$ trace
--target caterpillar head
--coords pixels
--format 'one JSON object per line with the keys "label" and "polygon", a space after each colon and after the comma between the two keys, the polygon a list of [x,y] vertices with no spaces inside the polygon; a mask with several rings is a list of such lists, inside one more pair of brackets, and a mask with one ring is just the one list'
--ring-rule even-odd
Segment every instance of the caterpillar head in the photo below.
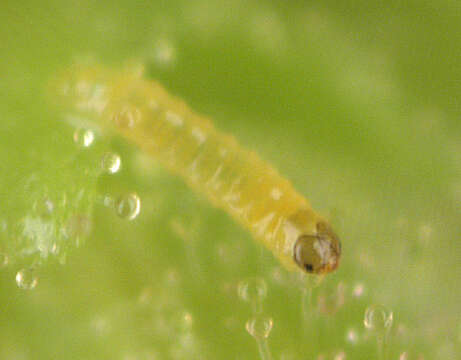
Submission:
{"label": "caterpillar head", "polygon": [[338,267],[341,254],[341,244],[339,239],[326,221],[319,217],[311,211],[301,211],[292,218],[293,225],[297,230],[293,248],[293,258],[295,263],[302,269],[308,273],[317,274],[325,274],[333,271]]}
{"label": "caterpillar head", "polygon": [[314,234],[301,234],[297,239],[294,248],[294,254],[293,254],[296,264],[309,273],[321,274],[333,271],[338,267],[341,253],[341,246],[340,241],[336,234],[332,231],[329,225],[325,222],[317,222],[317,232]]}

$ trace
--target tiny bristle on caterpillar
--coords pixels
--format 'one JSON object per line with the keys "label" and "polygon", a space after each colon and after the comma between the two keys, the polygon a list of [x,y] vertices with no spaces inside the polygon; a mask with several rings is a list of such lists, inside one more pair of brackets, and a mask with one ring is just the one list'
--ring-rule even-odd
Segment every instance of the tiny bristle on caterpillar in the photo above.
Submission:
{"label": "tiny bristle on caterpillar", "polygon": [[278,172],[254,152],[244,148],[231,136],[217,130],[209,119],[192,111],[183,101],[171,95],[157,82],[144,78],[139,70],[128,67],[109,68],[94,64],[90,65],[74,65],[58,74],[52,82],[52,95],[67,110],[82,112],[91,115],[102,129],[115,131],[163,164],[166,168],[182,177],[191,188],[202,193],[216,206],[224,210],[246,228],[272,252],[288,270],[301,269],[309,273],[321,274],[331,272],[337,268],[341,253],[340,242],[326,220],[314,211],[307,200],[295,190],[289,181],[280,176]]}

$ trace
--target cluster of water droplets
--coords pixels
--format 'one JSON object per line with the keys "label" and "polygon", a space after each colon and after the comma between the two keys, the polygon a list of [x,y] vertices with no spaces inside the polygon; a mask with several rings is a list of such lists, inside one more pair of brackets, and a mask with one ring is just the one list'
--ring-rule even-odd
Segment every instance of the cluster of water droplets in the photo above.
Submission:
{"label": "cluster of water droplets", "polygon": [[[133,220],[139,215],[141,208],[141,200],[138,194],[134,192],[128,192],[115,196],[106,196],[103,201],[105,205],[113,207],[116,214],[122,219]],[[99,172],[102,174],[112,175],[118,173],[122,168],[122,161],[120,156],[117,152],[107,151],[100,155]],[[74,140],[76,144],[83,148],[90,147],[95,139],[95,135],[93,131],[88,129],[76,129],[74,133]],[[133,126],[137,120],[132,110],[125,108],[117,114],[117,119],[116,119],[118,126],[127,127]]]}
{"label": "cluster of water droplets", "polygon": [[238,285],[238,294],[239,298],[251,306],[252,314],[250,318],[246,321],[245,326],[246,331],[256,340],[261,360],[268,360],[273,358],[267,340],[272,330],[274,322],[272,317],[263,312],[263,302],[267,295],[267,283],[262,277],[252,277],[241,281]]}
{"label": "cluster of water droplets", "polygon": [[[376,353],[377,359],[389,359],[391,345],[390,336],[394,319],[393,312],[383,305],[370,305],[370,292],[363,281],[358,281],[354,283],[336,282],[330,279],[326,280],[321,277],[311,276],[307,277],[289,273],[281,268],[267,279],[256,276],[249,277],[239,281],[236,290],[239,299],[249,307],[250,315],[245,322],[245,330],[256,340],[260,359],[297,359],[306,354],[299,351],[304,347],[308,348],[308,353],[317,355],[311,358],[322,360],[342,360],[354,358],[371,347]],[[269,307],[264,303],[271,302],[269,294],[269,288],[274,288],[274,291],[283,293],[288,306],[296,298],[296,291],[301,290],[299,317],[302,326],[297,328],[293,335],[301,341],[308,341],[299,345],[298,350],[287,348],[282,350],[277,357],[269,345],[269,339],[274,326],[274,319],[263,309]],[[337,333],[336,327],[344,329],[342,344],[337,344],[336,348],[318,348],[314,339],[318,332]],[[354,321],[347,314],[349,310],[355,314],[362,308],[363,318],[357,317]],[[224,324],[231,329],[238,328],[235,319],[229,318]],[[344,317],[348,319],[345,323]],[[281,294],[272,294],[277,296]]]}
{"label": "cluster of water droplets", "polygon": [[71,186],[63,191],[53,189],[47,187],[40,182],[45,177],[41,174],[31,176],[25,180],[24,184],[20,184],[24,193],[28,195],[25,203],[28,208],[11,216],[3,222],[2,236],[6,238],[1,253],[1,267],[19,268],[16,277],[16,282],[19,288],[29,290],[36,287],[38,280],[38,272],[42,264],[52,258],[62,264],[66,262],[67,251],[70,247],[79,245],[89,233],[91,228],[91,223],[88,207],[91,200],[91,194],[86,192],[84,188],[80,189]]}
{"label": "cluster of water droplets", "polygon": [[[119,173],[122,168],[121,156],[116,152],[104,150],[105,145],[97,142],[100,138],[97,130],[88,126],[77,116],[66,117],[76,128],[70,136],[75,148],[67,163],[62,164],[62,174],[74,171],[78,174],[66,188],[56,188],[46,185],[49,179],[47,174],[38,172],[24,178],[24,182],[18,184],[28,196],[26,200],[30,207],[21,214],[0,219],[0,240],[5,244],[0,244],[0,268],[13,267],[19,268],[15,277],[18,288],[30,291],[37,286],[41,265],[50,258],[55,258],[61,264],[65,264],[69,249],[81,246],[91,233],[93,224],[92,209],[98,198],[93,187],[100,175],[113,175]],[[122,219],[133,220],[139,215],[141,208],[141,198],[134,192],[129,192],[113,195],[111,203],[114,213]]]}

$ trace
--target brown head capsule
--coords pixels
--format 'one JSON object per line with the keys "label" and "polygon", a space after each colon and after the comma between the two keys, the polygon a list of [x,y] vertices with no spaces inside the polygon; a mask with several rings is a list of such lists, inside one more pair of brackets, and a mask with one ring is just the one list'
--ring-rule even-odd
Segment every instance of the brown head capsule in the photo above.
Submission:
{"label": "brown head capsule", "polygon": [[341,253],[341,247],[340,240],[327,223],[321,221],[316,224],[316,234],[303,234],[299,235],[295,243],[293,256],[296,264],[308,273],[321,274],[332,272],[338,267]]}

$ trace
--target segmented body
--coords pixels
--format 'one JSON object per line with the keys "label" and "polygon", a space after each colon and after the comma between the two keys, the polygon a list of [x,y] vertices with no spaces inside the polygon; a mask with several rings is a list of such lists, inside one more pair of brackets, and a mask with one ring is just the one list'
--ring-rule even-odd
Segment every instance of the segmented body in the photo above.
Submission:
{"label": "segmented body", "polygon": [[60,91],[64,93],[67,103],[78,110],[93,114],[103,127],[114,130],[159,161],[172,172],[178,174],[195,190],[202,193],[216,206],[224,210],[245,227],[270,250],[289,269],[299,269],[293,258],[295,242],[300,233],[316,234],[316,224],[323,219],[311,209],[307,200],[294,189],[290,182],[279,175],[277,171],[254,152],[243,148],[233,137],[217,130],[209,119],[192,111],[183,101],[171,95],[157,82],[145,79],[134,71],[116,71],[96,66],[81,68],[77,66],[69,69],[63,78],[66,82],[59,82]]}

